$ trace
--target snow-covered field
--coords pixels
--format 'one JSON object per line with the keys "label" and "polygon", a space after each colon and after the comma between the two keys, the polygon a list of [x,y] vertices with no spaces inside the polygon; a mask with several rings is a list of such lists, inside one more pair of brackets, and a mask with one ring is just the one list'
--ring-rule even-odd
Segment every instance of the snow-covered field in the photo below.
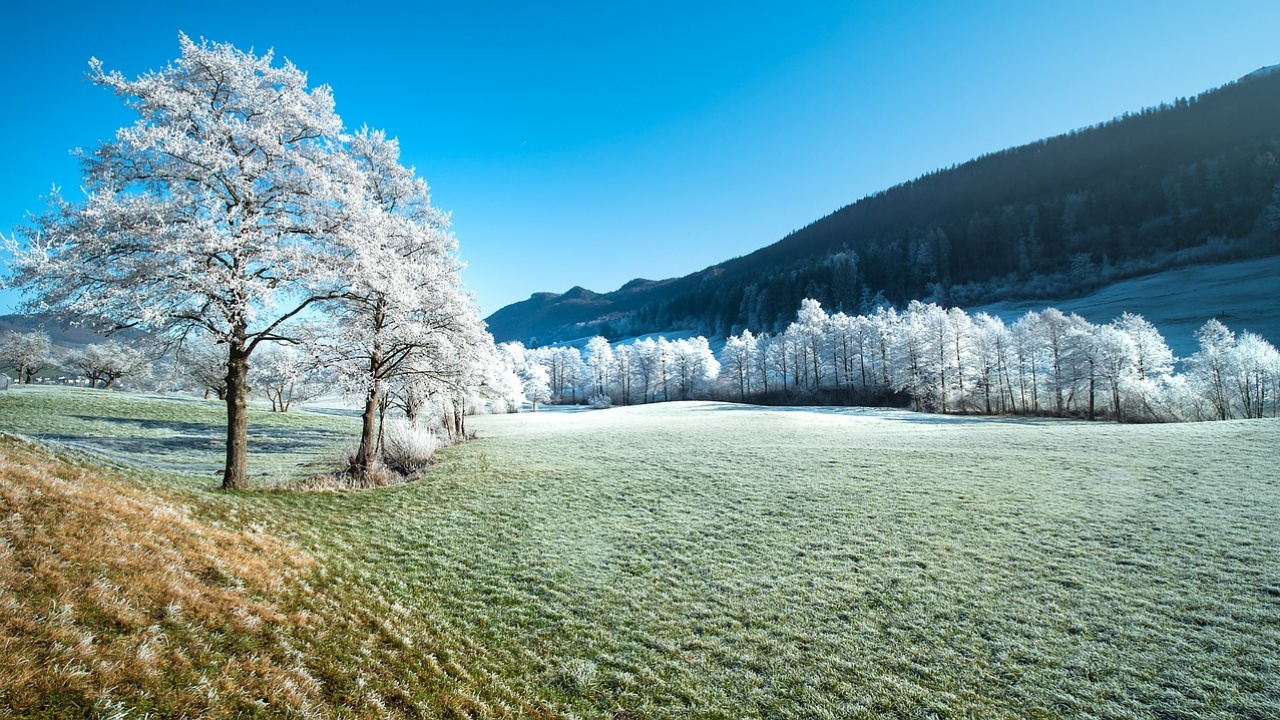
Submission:
{"label": "snow-covered field", "polygon": [[1012,322],[1029,311],[1055,307],[1067,313],[1076,313],[1096,324],[1109,322],[1125,312],[1140,314],[1159,328],[1176,355],[1187,358],[1198,349],[1193,335],[1207,320],[1216,317],[1237,334],[1247,330],[1262,336],[1275,345],[1280,345],[1280,256],[1212,265],[1198,265],[1119,282],[1082,298],[1066,300],[1005,301],[966,309],[971,313],[986,312]]}

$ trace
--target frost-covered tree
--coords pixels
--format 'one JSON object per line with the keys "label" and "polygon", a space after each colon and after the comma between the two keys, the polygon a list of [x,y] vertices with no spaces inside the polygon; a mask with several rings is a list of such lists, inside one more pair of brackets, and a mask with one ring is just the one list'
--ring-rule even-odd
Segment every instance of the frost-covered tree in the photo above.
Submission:
{"label": "frost-covered tree", "polygon": [[1011,334],[1001,318],[980,312],[972,321],[972,350],[974,361],[975,396],[980,396],[982,410],[988,415],[1005,412],[1007,395],[1011,401],[1012,387],[1009,381],[1008,370],[1010,360]]}
{"label": "frost-covered tree", "polygon": [[586,364],[589,371],[591,388],[589,392],[593,398],[608,398],[610,394],[615,372],[615,354],[611,345],[604,337],[596,336],[588,341],[586,348]]}
{"label": "frost-covered tree", "polygon": [[[525,400],[525,394],[519,368],[523,361],[523,345],[518,343],[504,343],[493,348],[493,360],[488,364],[485,382],[491,400],[489,410],[494,413],[517,413]],[[519,359],[505,347],[506,345],[519,346]]]}
{"label": "frost-covered tree", "polygon": [[728,338],[721,354],[720,362],[724,377],[737,386],[739,399],[744,400],[752,388],[752,380],[754,376],[753,359],[756,355],[758,341],[750,330],[744,330],[741,334]]}
{"label": "frost-covered tree", "polygon": [[525,365],[521,374],[522,389],[525,396],[532,405],[532,409],[536,412],[538,403],[549,403],[552,399],[550,378],[544,366],[536,362]]}
{"label": "frost-covered tree", "polygon": [[1259,335],[1246,331],[1240,337],[1232,353],[1232,364],[1235,397],[1245,418],[1261,418],[1269,415],[1276,418],[1278,408],[1277,393],[1280,389],[1280,352]]}
{"label": "frost-covered tree", "polygon": [[358,171],[361,196],[348,210],[346,223],[334,234],[346,250],[344,272],[348,280],[342,296],[331,304],[332,324],[318,331],[314,342],[364,400],[361,438],[353,460],[355,472],[366,473],[375,461],[384,382],[408,375],[420,375],[464,395],[461,376],[464,371],[460,343],[485,343],[477,327],[481,323],[459,277],[460,265],[455,256],[457,242],[448,230],[448,217],[432,205],[427,183],[399,162],[399,144],[381,132],[363,128],[351,138],[347,152]]}
{"label": "frost-covered tree", "polygon": [[661,368],[662,360],[657,340],[653,338],[642,338],[625,347],[632,359],[630,364],[633,370],[633,377],[638,388],[642,403],[657,401],[657,391],[661,386]]}
{"label": "frost-covered tree", "polygon": [[173,353],[172,366],[178,376],[175,381],[203,392],[206,399],[212,394],[219,400],[225,401],[227,393],[227,372],[225,351],[204,338],[193,338],[175,346]]}
{"label": "frost-covered tree", "polygon": [[261,348],[249,375],[249,380],[254,391],[267,398],[273,412],[288,412],[292,405],[309,401],[323,396],[332,386],[332,381],[318,364],[313,356],[295,346],[272,343]]}
{"label": "frost-covered tree", "polygon": [[1175,393],[1171,388],[1175,359],[1163,336],[1154,325],[1140,315],[1125,312],[1112,324],[1127,335],[1133,343],[1133,364],[1132,373],[1124,384],[1122,399],[1130,416],[1152,420],[1169,419],[1177,414],[1171,410]]}
{"label": "frost-covered tree", "polygon": [[1011,340],[1017,380],[1017,405],[1021,413],[1040,413],[1039,399],[1040,365],[1044,356],[1044,347],[1042,335],[1038,331],[1040,312],[1030,311],[1014,322],[1010,328]]}
{"label": "frost-covered tree", "polygon": [[811,299],[803,299],[797,314],[797,319],[785,330],[792,352],[792,365],[797,377],[801,378],[805,387],[815,390],[819,389],[825,376],[827,367],[828,316],[818,301]]}
{"label": "frost-covered tree", "polygon": [[631,404],[633,400],[633,388],[636,375],[635,354],[633,346],[629,345],[622,345],[614,350],[614,368],[617,388],[619,397],[624,404]]}
{"label": "frost-covered tree", "polygon": [[1097,366],[1097,375],[1108,389],[1113,416],[1117,422],[1121,420],[1124,403],[1124,395],[1132,385],[1137,376],[1137,353],[1136,344],[1130,335],[1114,324],[1095,327],[1094,334],[1089,343],[1090,353],[1094,358]]}
{"label": "frost-covered tree", "polygon": [[1188,361],[1192,382],[1199,395],[1207,401],[1215,419],[1223,420],[1231,418],[1234,388],[1232,381],[1233,369],[1233,351],[1236,345],[1236,335],[1215,318],[1208,321],[1196,332],[1195,336],[1199,344],[1199,349]]}
{"label": "frost-covered tree", "polygon": [[97,387],[101,384],[102,389],[111,389],[116,381],[126,376],[145,377],[149,372],[150,360],[141,350],[115,340],[109,340],[103,343],[90,344],[82,349],[70,353],[62,360],[66,367],[73,369],[88,379],[90,387]]}
{"label": "frost-covered tree", "polygon": [[895,360],[891,374],[894,391],[909,393],[917,410],[935,407],[937,384],[930,369],[933,361],[942,355],[929,345],[932,337],[926,322],[929,314],[924,304],[914,301],[911,307],[897,319],[895,325],[887,329],[893,344],[892,356]]}
{"label": "frost-covered tree", "polygon": [[678,390],[680,399],[687,400],[701,394],[704,388],[718,377],[720,365],[713,354],[705,337],[696,337],[688,339],[678,339],[670,344],[670,366],[672,370],[672,378]]}
{"label": "frost-covered tree", "polygon": [[347,224],[347,209],[361,201],[357,171],[342,147],[342,126],[327,85],[308,90],[306,74],[290,63],[274,66],[272,52],[259,56],[222,44],[195,42],[180,35],[181,57],[166,67],[131,80],[117,72],[106,72],[96,58],[89,63],[92,82],[120,96],[139,118],[92,152],[81,152],[86,198],[78,203],[52,197],[49,211],[22,232],[26,247],[12,240],[14,282],[34,297],[26,308],[100,318],[108,328],[138,327],[168,337],[203,334],[224,349],[227,378],[227,440],[223,487],[247,486],[247,375],[251,356],[261,343],[288,338],[290,321],[344,289],[345,250],[333,241],[335,231]]}
{"label": "frost-covered tree", "polygon": [[29,384],[34,376],[54,361],[52,345],[49,335],[43,331],[34,331],[21,333],[10,330],[0,336],[0,361],[5,367],[12,368],[15,372],[18,382]]}
{"label": "frost-covered tree", "polygon": [[536,412],[538,404],[545,404],[551,400],[550,380],[545,368],[538,362],[535,354],[528,352],[521,342],[507,342],[498,345],[496,349],[503,364],[510,367],[518,379],[523,399],[532,404],[532,409]]}
{"label": "frost-covered tree", "polygon": [[528,356],[543,366],[549,379],[552,398],[560,402],[566,401],[576,403],[579,397],[580,391],[589,375],[580,350],[574,347],[544,347],[526,351]]}
{"label": "frost-covered tree", "polygon": [[1049,386],[1052,392],[1055,414],[1060,416],[1064,414],[1067,406],[1066,395],[1069,384],[1070,356],[1068,335],[1071,324],[1067,316],[1059,310],[1051,307],[1047,308],[1036,316],[1033,327],[1041,345],[1047,353],[1047,371]]}

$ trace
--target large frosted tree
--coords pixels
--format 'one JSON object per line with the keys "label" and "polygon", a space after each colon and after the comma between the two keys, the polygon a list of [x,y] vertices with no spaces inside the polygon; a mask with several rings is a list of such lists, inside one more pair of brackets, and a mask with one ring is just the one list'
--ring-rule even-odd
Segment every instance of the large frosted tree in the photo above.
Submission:
{"label": "large frosted tree", "polygon": [[139,117],[94,151],[81,153],[87,198],[76,203],[53,197],[49,211],[24,231],[25,248],[13,241],[14,280],[33,296],[27,308],[100,318],[110,329],[137,327],[171,337],[202,334],[226,351],[227,444],[223,487],[235,488],[247,485],[247,373],[251,355],[263,342],[289,339],[288,324],[317,303],[342,293],[343,250],[333,239],[334,230],[347,224],[347,209],[360,201],[359,173],[342,147],[342,127],[328,86],[308,89],[306,74],[291,64],[274,65],[272,53],[256,56],[225,44],[197,43],[180,35],[181,57],[166,67],[131,80],[93,60],[89,72],[93,83],[115,92]]}

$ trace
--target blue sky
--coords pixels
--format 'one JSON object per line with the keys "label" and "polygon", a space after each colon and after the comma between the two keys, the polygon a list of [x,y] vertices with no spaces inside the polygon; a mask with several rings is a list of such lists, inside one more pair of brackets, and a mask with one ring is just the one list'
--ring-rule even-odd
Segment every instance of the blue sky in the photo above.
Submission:
{"label": "blue sky", "polygon": [[[132,77],[177,58],[179,32],[287,57],[334,92],[339,113],[350,128],[368,124],[400,138],[404,158],[432,185],[435,204],[451,212],[467,270],[463,276],[486,314],[538,291],[562,292],[575,284],[607,292],[636,277],[661,278],[682,275],[757,249],[859,198],[933,170],[1221,85],[1261,66],[1280,63],[1280,2],[1139,2],[1082,0],[1072,3],[982,2],[714,2],[417,2],[361,8],[351,3],[65,3],[10,2],[1,12],[0,129],[8,140],[0,160],[0,230],[7,235],[56,183],[74,199],[80,176],[69,149],[93,146],[133,119],[117,99],[83,80],[90,56]],[[1,313],[15,298],[0,294]]]}

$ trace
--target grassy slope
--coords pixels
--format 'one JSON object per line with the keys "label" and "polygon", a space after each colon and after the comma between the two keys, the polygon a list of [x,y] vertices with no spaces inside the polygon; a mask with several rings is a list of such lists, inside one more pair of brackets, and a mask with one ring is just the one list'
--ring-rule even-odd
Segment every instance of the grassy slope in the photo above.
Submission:
{"label": "grassy slope", "polygon": [[0,644],[6,661],[0,663],[0,714],[40,717],[109,716],[127,709],[164,715],[237,716],[261,712],[260,698],[275,698],[276,708],[303,711],[314,708],[320,693],[317,682],[286,642],[289,633],[305,629],[309,616],[281,607],[288,586],[315,563],[292,546],[261,532],[228,530],[192,517],[189,509],[126,479],[66,460],[7,436],[0,438]]}
{"label": "grassy slope", "polygon": [[1280,535],[1273,519],[1280,504],[1280,423],[1269,421],[1147,426],[940,418],[889,412],[781,411],[695,403],[582,412],[475,418],[483,439],[448,451],[434,473],[418,484],[359,494],[212,493],[186,482],[155,477],[207,516],[234,527],[261,527],[299,546],[324,569],[282,591],[280,602],[318,620],[289,636],[327,702],[351,705],[354,713],[529,716],[572,713],[583,717],[851,717],[880,715],[1270,717],[1280,713]]}
{"label": "grassy slope", "polygon": [[1193,334],[1209,319],[1217,317],[1235,332],[1251,331],[1280,346],[1280,286],[1275,282],[1280,270],[1280,256],[1211,265],[1195,265],[1118,282],[1083,297],[1058,301],[1006,301],[968,309],[972,314],[983,310],[1013,323],[1028,311],[1056,307],[1064,312],[1074,312],[1095,323],[1108,323],[1126,311],[1141,314],[1159,328],[1176,355],[1188,357],[1198,349]]}

